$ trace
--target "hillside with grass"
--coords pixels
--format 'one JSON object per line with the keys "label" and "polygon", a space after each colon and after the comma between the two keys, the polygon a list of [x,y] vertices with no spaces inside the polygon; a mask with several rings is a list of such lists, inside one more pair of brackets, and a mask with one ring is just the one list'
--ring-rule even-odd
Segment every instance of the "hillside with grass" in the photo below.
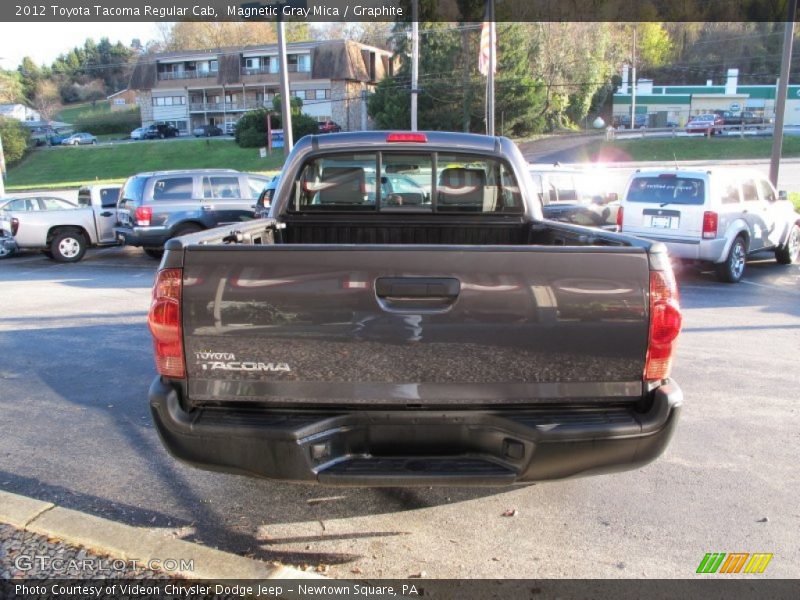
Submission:
{"label": "hillside with grass", "polygon": [[258,149],[239,147],[230,140],[187,140],[165,141],[159,140],[96,146],[43,148],[34,151],[19,164],[8,170],[6,184],[7,190],[75,187],[89,183],[120,181],[131,175],[141,172],[156,170],[202,168],[230,168],[243,171],[264,172],[279,170],[284,160],[282,151],[273,152],[272,156],[262,159]]}

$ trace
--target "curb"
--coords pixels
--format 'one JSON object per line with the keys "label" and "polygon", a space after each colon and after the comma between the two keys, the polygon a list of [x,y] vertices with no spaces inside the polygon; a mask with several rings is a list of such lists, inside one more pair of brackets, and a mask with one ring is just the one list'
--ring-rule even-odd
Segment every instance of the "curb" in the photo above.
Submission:
{"label": "curb", "polygon": [[321,575],[301,571],[290,567],[269,565],[263,562],[169,537],[159,530],[148,530],[119,523],[38,500],[0,490],[0,521],[23,530],[53,538],[100,553],[128,560],[135,559],[141,562],[174,558],[192,561],[193,569],[172,571],[168,574],[189,579],[223,580],[228,579],[325,579]]}

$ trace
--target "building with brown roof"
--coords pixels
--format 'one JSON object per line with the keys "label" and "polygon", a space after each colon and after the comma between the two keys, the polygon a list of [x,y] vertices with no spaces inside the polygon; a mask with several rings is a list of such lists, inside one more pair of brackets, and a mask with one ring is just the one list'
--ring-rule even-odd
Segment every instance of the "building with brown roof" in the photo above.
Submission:
{"label": "building with brown roof", "polygon": [[[265,106],[271,109],[274,96],[279,93],[279,65],[277,44],[260,46],[232,47],[203,51],[174,52],[142,56],[133,69],[129,89],[136,90],[144,127],[160,121],[170,123],[183,132],[189,132],[200,125],[211,124],[225,128],[226,124],[235,122],[247,111]],[[303,111],[320,121],[333,120],[346,131],[367,129],[370,125],[366,109],[366,96],[380,80],[394,73],[392,55],[388,51],[351,41],[292,42],[286,46],[290,92],[303,100]]]}

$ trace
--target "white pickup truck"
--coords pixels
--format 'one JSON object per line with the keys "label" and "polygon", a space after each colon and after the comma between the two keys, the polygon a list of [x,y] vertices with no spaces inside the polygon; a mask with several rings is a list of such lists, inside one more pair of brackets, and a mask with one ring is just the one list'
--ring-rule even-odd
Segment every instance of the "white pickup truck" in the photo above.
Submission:
{"label": "white pickup truck", "polygon": [[118,217],[116,207],[120,186],[110,185],[94,185],[81,188],[78,194],[78,207],[60,210],[36,211],[20,211],[8,210],[0,211],[0,230],[9,231],[13,237],[4,237],[0,240],[8,254],[19,249],[41,249],[48,257],[61,262],[77,262],[83,257],[88,247],[114,245],[118,243],[113,230]]}

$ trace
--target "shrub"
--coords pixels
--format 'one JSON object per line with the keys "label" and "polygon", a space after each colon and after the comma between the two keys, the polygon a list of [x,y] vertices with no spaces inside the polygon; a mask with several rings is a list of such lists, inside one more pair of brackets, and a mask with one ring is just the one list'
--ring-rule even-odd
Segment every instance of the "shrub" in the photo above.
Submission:
{"label": "shrub", "polygon": [[30,132],[28,128],[15,119],[9,119],[0,117],[0,136],[2,140],[5,161],[9,166],[21,160],[28,149],[29,144]]}
{"label": "shrub", "polygon": [[[262,147],[266,145],[266,109],[259,109],[245,113],[236,124],[235,140],[240,147]],[[311,116],[304,114],[294,114],[292,118],[293,139],[296,141],[306,135],[318,133],[318,122]],[[282,129],[281,120],[279,115],[272,113],[271,118],[272,129]]]}
{"label": "shrub", "polygon": [[74,131],[84,131],[95,135],[108,134],[129,134],[132,130],[141,126],[141,118],[139,108],[130,110],[105,112],[106,111],[93,111],[85,113],[76,119],[73,125]]}

